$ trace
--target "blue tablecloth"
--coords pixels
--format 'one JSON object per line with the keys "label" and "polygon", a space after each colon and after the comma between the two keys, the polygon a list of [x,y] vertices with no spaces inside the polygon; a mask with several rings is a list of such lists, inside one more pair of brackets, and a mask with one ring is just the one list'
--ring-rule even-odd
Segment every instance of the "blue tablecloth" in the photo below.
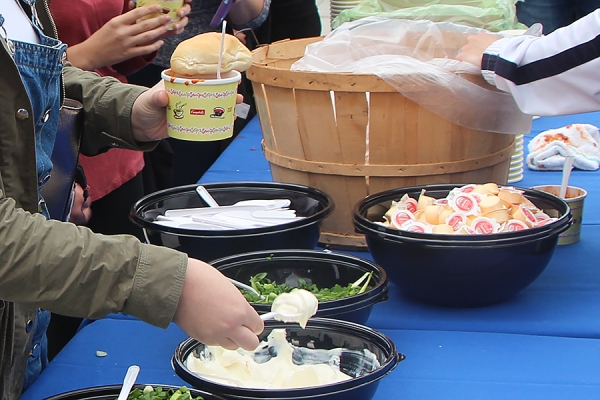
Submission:
{"label": "blue tablecloth", "polygon": [[[581,241],[572,245],[558,246],[548,267],[533,284],[513,299],[494,306],[470,309],[455,309],[430,306],[405,298],[393,284],[390,288],[389,300],[376,305],[367,324],[387,334],[407,357],[391,374],[382,380],[375,399],[600,399],[600,310],[600,247],[596,238],[600,233],[600,209],[598,205],[600,172],[574,171],[570,183],[587,189]],[[23,395],[22,399],[38,400],[50,395],[82,387],[119,383],[129,365],[138,363],[142,368],[139,383],[185,384],[172,370],[170,360],[175,348],[187,336],[174,324],[164,331],[130,318],[110,317],[85,326],[43,373],[39,380]],[[262,137],[258,120],[254,118],[237,137],[225,152],[202,178],[201,182],[244,180],[271,181],[269,165],[262,154],[260,142]],[[600,112],[564,117],[542,118],[534,121],[531,134],[526,135],[526,142],[543,130],[578,122],[600,125]],[[539,184],[560,184],[561,172],[536,172],[526,169],[524,179],[516,185],[526,187]],[[107,357],[96,357],[96,350],[107,351]],[[370,259],[369,252],[352,253]]]}
{"label": "blue tablecloth", "polygon": [[[490,333],[381,329],[407,358],[381,381],[374,400],[401,399],[405,400],[476,399],[494,400],[519,399],[575,399],[580,400],[600,398],[600,341],[593,339]],[[20,400],[40,400],[47,396],[83,387],[120,383],[129,365],[136,364],[141,366],[138,383],[182,385],[186,384],[173,372],[170,361],[176,346],[187,337],[175,324],[164,331],[136,320],[106,318],[84,327],[25,393]],[[96,356],[96,350],[107,352],[105,357]]]}

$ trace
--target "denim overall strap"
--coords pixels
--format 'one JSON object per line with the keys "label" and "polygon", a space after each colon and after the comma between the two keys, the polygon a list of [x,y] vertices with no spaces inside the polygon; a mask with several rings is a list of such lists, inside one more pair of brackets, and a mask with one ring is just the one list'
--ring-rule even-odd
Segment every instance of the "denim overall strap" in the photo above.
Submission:
{"label": "denim overall strap", "polygon": [[[40,44],[29,43],[7,39],[11,52],[14,48],[13,57],[32,105],[34,117],[36,152],[36,162],[38,178],[38,195],[40,202],[40,212],[48,218],[48,212],[40,193],[40,188],[49,178],[52,167],[51,158],[57,131],[60,109],[60,97],[62,91],[61,80],[63,65],[66,55],[66,45],[55,39],[45,36],[40,28],[34,6],[35,0],[24,0],[32,9],[32,24],[40,39]],[[47,355],[47,340],[45,334],[49,323],[50,312],[38,309],[33,329],[32,346],[27,365],[24,386],[25,390],[37,377],[48,362]],[[5,21],[0,14],[0,28]]]}
{"label": "denim overall strap", "polygon": [[[17,66],[33,107],[36,141],[36,159],[39,189],[49,178],[52,167],[51,158],[59,119],[60,109],[61,77],[67,46],[60,41],[44,35],[37,25],[32,23],[39,36],[40,44],[29,43],[13,40],[15,51],[13,58]],[[41,202],[40,212],[49,217],[43,202]],[[26,0],[33,7],[34,0]],[[36,17],[34,12],[32,19],[36,21]]]}

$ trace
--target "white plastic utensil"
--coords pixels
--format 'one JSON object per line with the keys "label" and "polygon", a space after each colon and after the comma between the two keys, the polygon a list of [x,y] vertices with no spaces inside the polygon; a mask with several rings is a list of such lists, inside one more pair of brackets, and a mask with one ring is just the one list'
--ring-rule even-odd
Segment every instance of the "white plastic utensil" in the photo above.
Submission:
{"label": "white plastic utensil", "polygon": [[236,286],[237,287],[248,291],[258,296],[263,297],[261,294],[252,287],[250,286],[235,280],[231,278],[228,278],[230,282]]}
{"label": "white plastic utensil", "polygon": [[295,210],[286,209],[288,210],[280,209],[276,209],[274,210],[263,210],[253,211],[249,213],[253,216],[252,217],[260,219],[262,218],[269,219],[288,219],[292,220],[297,218]]}
{"label": "white plastic utensil", "polygon": [[226,30],[226,24],[227,24],[226,20],[223,20],[222,27],[221,43],[220,46],[219,56],[217,68],[217,78],[221,80],[221,66],[223,55],[224,45]]}
{"label": "white plastic utensil", "polygon": [[269,200],[261,199],[251,199],[249,200],[243,200],[238,202],[233,205],[236,206],[261,206],[267,209],[271,209],[286,208],[290,206],[291,202],[289,199],[273,199]]}
{"label": "white plastic utensil", "polygon": [[205,187],[199,185],[196,189],[197,194],[210,206],[208,207],[187,208],[167,210],[165,212],[165,217],[190,216],[196,214],[212,215],[226,210],[247,211],[259,211],[264,210],[266,211],[273,210],[296,211],[287,209],[291,202],[289,199],[281,199],[265,200],[259,199],[243,200],[239,201],[232,205],[220,206],[210,194]]}
{"label": "white plastic utensil", "polygon": [[210,206],[208,207],[219,207],[219,205],[214,198],[213,198],[205,187],[201,185],[197,186],[196,191],[201,198]]}
{"label": "white plastic utensil", "polygon": [[566,156],[563,167],[562,176],[562,180],[559,195],[560,198],[565,199],[566,197],[567,189],[574,158],[573,156]]}
{"label": "white plastic utensil", "polygon": [[302,315],[301,313],[295,314],[285,315],[278,312],[274,312],[273,311],[263,314],[260,315],[260,318],[264,321],[272,319],[275,319],[279,321],[286,322],[296,322]]}
{"label": "white plastic utensil", "polygon": [[217,226],[221,226],[228,229],[246,229],[259,227],[264,226],[259,224],[252,221],[244,220],[237,218],[233,218],[225,216],[221,214],[211,215],[213,216],[194,215],[191,217],[192,221],[204,223]]}
{"label": "white plastic utensil", "polygon": [[[164,217],[170,218],[185,217],[190,217],[196,215],[202,215],[206,216],[213,215],[227,211],[248,211],[250,212],[267,210],[264,206],[254,205],[233,205],[231,206],[207,207],[180,209],[166,210]],[[158,217],[162,217],[164,216],[158,216],[157,219],[159,219]]]}
{"label": "white plastic utensil", "polygon": [[131,365],[128,369],[124,379],[122,387],[117,400],[127,400],[129,394],[135,382],[140,371],[140,367],[136,365]]}

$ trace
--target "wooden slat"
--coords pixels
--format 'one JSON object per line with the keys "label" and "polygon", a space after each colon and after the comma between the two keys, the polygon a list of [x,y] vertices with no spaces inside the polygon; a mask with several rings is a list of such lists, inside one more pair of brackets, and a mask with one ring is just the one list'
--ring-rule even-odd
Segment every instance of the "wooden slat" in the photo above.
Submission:
{"label": "wooden slat", "polygon": [[263,137],[263,139],[267,145],[271,148],[275,148],[275,137],[270,117],[266,96],[264,90],[264,85],[257,83],[252,82],[255,103]]}
{"label": "wooden slat", "polygon": [[306,160],[316,160],[330,162],[343,162],[342,150],[337,131],[332,101],[330,92],[300,90],[296,90],[295,94],[299,132]]}
{"label": "wooden slat", "polygon": [[368,120],[368,108],[367,97],[365,93],[334,92],[337,133],[342,153],[342,162],[346,164],[352,163],[361,164],[365,164],[366,140]]}
{"label": "wooden slat", "polygon": [[280,153],[292,155],[296,157],[304,158],[305,156],[300,138],[294,93],[293,89],[288,89],[270,86],[265,85],[265,94],[268,104],[268,108],[273,131],[275,134],[272,145],[269,145],[269,148],[277,149]]}

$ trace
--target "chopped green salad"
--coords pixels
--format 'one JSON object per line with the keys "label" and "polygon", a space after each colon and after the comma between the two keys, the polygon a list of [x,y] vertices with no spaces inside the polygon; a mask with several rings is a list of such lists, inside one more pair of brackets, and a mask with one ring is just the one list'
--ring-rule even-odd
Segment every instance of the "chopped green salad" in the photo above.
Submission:
{"label": "chopped green salad", "polygon": [[203,400],[203,397],[199,396],[193,396],[188,388],[184,386],[178,389],[166,389],[159,387],[146,386],[143,390],[138,388],[133,389],[128,396],[128,400]]}
{"label": "chopped green salad", "polygon": [[[304,279],[299,279],[297,288],[307,290],[313,293],[317,298],[319,302],[336,300],[358,295],[370,289],[369,285],[373,272],[367,272],[356,281],[345,286],[337,284],[330,288],[319,288],[314,284],[308,284]],[[246,299],[251,303],[271,303],[279,294],[290,292],[297,287],[292,287],[284,283],[278,284],[267,278],[267,273],[263,272],[255,275],[250,278],[250,284],[260,295],[255,294],[246,290],[242,289],[241,290]]]}

